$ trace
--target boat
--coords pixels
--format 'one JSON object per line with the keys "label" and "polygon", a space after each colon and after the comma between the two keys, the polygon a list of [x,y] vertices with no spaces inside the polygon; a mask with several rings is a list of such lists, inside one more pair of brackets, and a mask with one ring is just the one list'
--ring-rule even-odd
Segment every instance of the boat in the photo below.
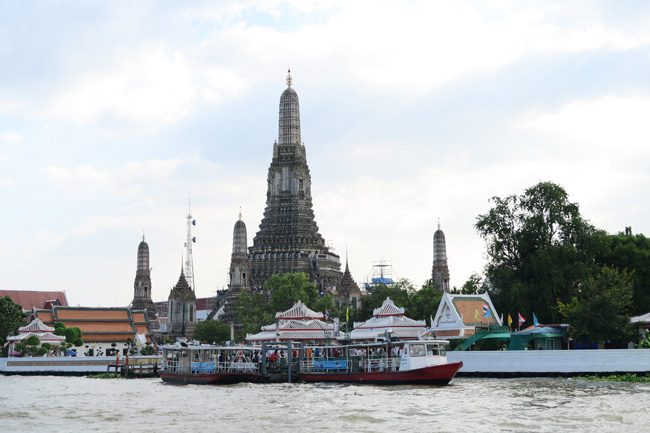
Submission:
{"label": "boat", "polygon": [[247,346],[219,346],[207,344],[176,342],[175,344],[163,346],[161,367],[159,374],[163,382],[174,384],[231,384],[245,382],[258,382],[262,381],[263,376],[260,372],[259,365],[260,348]]}
{"label": "boat", "polygon": [[413,340],[396,342],[387,340],[373,343],[322,347],[315,346],[306,348],[306,357],[301,363],[300,377],[303,382],[311,382],[364,383],[369,384],[392,385],[410,384],[415,385],[447,385],[462,367],[463,362],[447,362],[446,346],[449,342],[442,340]]}

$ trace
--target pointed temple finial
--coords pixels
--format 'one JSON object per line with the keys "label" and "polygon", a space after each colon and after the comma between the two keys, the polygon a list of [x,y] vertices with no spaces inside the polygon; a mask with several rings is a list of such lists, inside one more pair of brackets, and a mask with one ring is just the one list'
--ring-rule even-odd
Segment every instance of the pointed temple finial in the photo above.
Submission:
{"label": "pointed temple finial", "polygon": [[142,240],[144,243],[145,239],[145,232],[143,228]]}
{"label": "pointed temple finial", "polygon": [[290,68],[289,68],[287,73],[286,82],[287,86],[290,87],[291,87],[292,83],[292,80]]}
{"label": "pointed temple finial", "polygon": [[438,217],[438,221],[437,226],[438,230],[440,230],[440,217]]}
{"label": "pointed temple finial", "polygon": [[240,221],[242,220],[242,216],[241,205],[239,208],[239,219]]}

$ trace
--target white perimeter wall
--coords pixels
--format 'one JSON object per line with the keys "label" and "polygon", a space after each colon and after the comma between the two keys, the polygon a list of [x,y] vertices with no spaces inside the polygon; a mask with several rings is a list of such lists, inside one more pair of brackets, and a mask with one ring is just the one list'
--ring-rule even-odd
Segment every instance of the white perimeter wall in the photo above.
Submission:
{"label": "white perimeter wall", "polygon": [[459,373],[596,373],[619,372],[650,372],[650,349],[613,349],[609,350],[531,350],[509,351],[447,351],[448,362],[462,361],[464,365]]}
{"label": "white perimeter wall", "polygon": [[[0,358],[0,372],[5,372],[44,373],[42,372],[77,373],[106,372],[108,365],[115,363],[117,357],[23,357],[14,357],[10,358]],[[151,363],[153,359],[160,359],[156,356],[133,356],[129,358],[129,364],[146,363]],[[120,356],[120,362],[124,363],[126,357]]]}

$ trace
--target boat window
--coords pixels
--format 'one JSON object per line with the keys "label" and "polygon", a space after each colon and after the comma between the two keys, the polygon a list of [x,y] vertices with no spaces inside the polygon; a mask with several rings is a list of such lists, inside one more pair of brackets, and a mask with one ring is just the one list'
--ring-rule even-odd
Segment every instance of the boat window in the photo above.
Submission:
{"label": "boat window", "polygon": [[416,357],[425,356],[426,352],[424,344],[411,344],[410,347],[411,357]]}

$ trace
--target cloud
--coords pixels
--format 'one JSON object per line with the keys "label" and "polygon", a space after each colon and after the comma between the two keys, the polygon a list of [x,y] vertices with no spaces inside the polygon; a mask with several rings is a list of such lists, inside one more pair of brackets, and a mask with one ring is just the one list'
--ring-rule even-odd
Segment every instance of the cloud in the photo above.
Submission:
{"label": "cloud", "polygon": [[116,195],[132,197],[142,193],[143,189],[147,186],[168,180],[181,164],[181,160],[177,159],[166,160],[130,161],[115,169],[102,169],[87,165],[81,165],[73,167],[47,166],[46,171],[47,177],[57,185],[66,188],[70,193],[88,198],[106,197],[106,195]]}
{"label": "cloud", "polygon": [[196,104],[202,102],[213,104],[220,103],[238,94],[246,87],[242,78],[222,66],[197,64],[182,51],[169,49],[162,46],[148,46],[135,49],[125,49],[108,70],[94,71],[82,75],[52,96],[50,103],[44,114],[48,117],[70,120],[81,123],[95,122],[104,118],[113,118],[137,125],[158,126],[175,123],[187,116]]}
{"label": "cloud", "polygon": [[520,128],[544,137],[547,143],[556,143],[555,148],[563,150],[565,157],[567,152],[572,152],[573,156],[585,159],[606,158],[614,163],[622,158],[627,159],[650,155],[647,139],[650,135],[650,125],[646,115],[650,112],[650,96],[642,95],[627,96],[619,95],[608,95],[585,100],[572,101],[551,112],[533,112],[525,114],[519,121]]}

